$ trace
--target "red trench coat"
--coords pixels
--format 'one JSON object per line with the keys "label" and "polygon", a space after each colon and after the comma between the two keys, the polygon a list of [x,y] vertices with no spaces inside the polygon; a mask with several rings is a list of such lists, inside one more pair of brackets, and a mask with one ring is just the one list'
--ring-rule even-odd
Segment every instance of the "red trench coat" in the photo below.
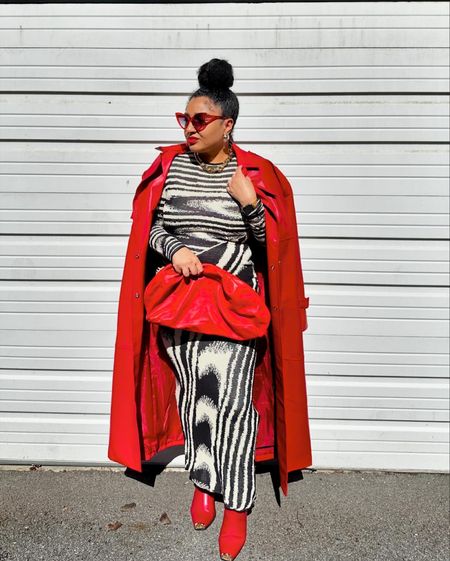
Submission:
{"label": "red trench coat", "polygon": [[[261,292],[271,313],[271,322],[259,346],[254,378],[253,403],[260,416],[254,461],[277,459],[281,490],[287,497],[289,472],[310,466],[312,462],[304,363],[303,332],[307,327],[306,309],[310,299],[305,297],[293,193],[289,182],[279,169],[268,160],[233,143],[238,165],[242,165],[244,174],[250,178],[265,207],[266,231],[266,245],[254,244],[255,267]],[[132,223],[123,271],[118,310],[113,373],[108,458],[142,473],[142,462],[150,460],[156,453],[173,446],[185,445],[175,397],[175,377],[157,333],[158,325],[146,322],[143,296],[146,284],[154,277],[148,275],[151,253],[148,243],[150,231],[171,162],[177,153],[190,150],[186,143],[157,148],[161,152],[143,174],[133,199]]]}

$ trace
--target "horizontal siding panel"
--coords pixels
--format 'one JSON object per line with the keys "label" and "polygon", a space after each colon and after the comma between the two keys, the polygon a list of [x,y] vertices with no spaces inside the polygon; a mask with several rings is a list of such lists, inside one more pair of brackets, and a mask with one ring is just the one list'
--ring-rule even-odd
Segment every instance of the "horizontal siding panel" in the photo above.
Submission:
{"label": "horizontal siding panel", "polygon": [[[66,377],[79,374],[81,372],[86,376],[93,377],[99,372],[105,372],[111,377],[113,366],[113,349],[115,333],[111,332],[107,340],[98,339],[96,345],[88,346],[88,342],[82,343],[81,338],[78,345],[74,346],[73,342],[58,335],[57,330],[50,333],[53,339],[47,339],[46,348],[41,350],[35,348],[38,342],[32,331],[26,333],[26,340],[20,342],[20,351],[18,351],[17,336],[8,343],[4,340],[0,348],[2,366],[7,372],[9,368],[31,371],[38,369],[47,369],[52,372],[64,372]],[[96,337],[98,332],[90,331],[91,337]],[[76,332],[72,332],[72,338],[80,335]]]}
{"label": "horizontal siding panel", "polygon": [[[410,471],[448,471],[448,458],[447,449],[448,431],[445,423],[374,422],[360,421],[356,424],[352,421],[335,420],[329,421],[313,420],[310,426],[315,445],[313,452],[314,468],[319,469],[335,468],[364,469],[396,469]],[[19,463],[52,463],[92,465],[112,465],[107,459],[107,441],[108,419],[107,415],[43,415],[4,413],[0,419],[4,431],[0,440],[0,453],[4,462]],[[170,467],[184,467],[181,454],[170,463]],[[60,430],[56,433],[55,426]]]}
{"label": "horizontal siding panel", "polygon": [[[20,369],[15,370],[5,369],[0,372],[0,391],[20,392],[35,391],[50,401],[54,401],[57,395],[82,395],[86,392],[92,392],[97,395],[97,399],[104,401],[109,400],[109,394],[111,387],[110,367],[112,363],[111,348],[107,349],[110,361],[104,371],[72,371],[70,376],[67,376],[66,371],[62,369],[58,371],[52,370],[41,370],[37,369],[20,371]],[[438,383],[425,385],[428,389],[424,397],[436,397]]]}
{"label": "horizontal siding panel", "polygon": [[[236,135],[236,141],[244,150],[250,150],[270,159],[294,182],[298,176],[302,180],[301,194],[313,194],[318,192],[318,185],[308,181],[326,179],[321,186],[326,194],[337,194],[332,179],[341,179],[340,188],[351,182],[344,194],[358,194],[370,182],[366,192],[373,194],[374,180],[378,181],[378,188],[382,194],[389,194],[395,185],[383,185],[383,178],[395,178],[402,190],[394,192],[398,195],[428,193],[435,195],[448,195],[449,159],[449,147],[436,145],[428,146],[402,144],[386,145],[370,145],[358,144],[346,145],[332,144],[316,145],[312,144],[298,145],[287,143],[243,143]],[[63,191],[133,193],[142,173],[160,153],[156,148],[160,144],[182,143],[184,139],[180,128],[180,134],[175,133],[170,143],[158,143],[126,144],[40,142],[0,142],[0,177],[6,177],[0,183],[0,192],[10,192],[24,190],[34,192],[46,192],[47,184],[52,193],[57,191],[57,187]],[[412,192],[407,191],[404,179],[412,183]],[[444,179],[435,190],[433,179]],[[118,190],[117,180],[121,182]]]}
{"label": "horizontal siding panel", "polygon": [[[371,244],[370,238],[378,238],[389,237],[395,234],[399,241],[397,247],[409,248],[407,239],[412,237],[418,239],[424,248],[428,239],[443,238],[435,242],[435,251],[439,249],[439,241],[445,240],[449,227],[449,219],[442,206],[449,203],[448,197],[411,197],[407,200],[393,197],[379,198],[379,208],[368,196],[354,197],[346,202],[345,196],[329,197],[309,197],[295,193],[298,233],[301,238],[308,238],[320,235],[325,238],[344,237],[366,238],[366,241],[356,240],[349,242],[356,248],[365,243]],[[131,225],[130,214],[132,210],[76,209],[69,209],[6,209],[2,211],[3,221],[0,227],[0,233],[4,235],[28,235],[32,234],[56,236],[61,235],[110,235],[128,235]],[[54,204],[69,206],[71,201],[80,201],[83,206],[94,205],[93,197],[62,196],[55,196]],[[38,204],[46,196],[35,195]],[[132,197],[126,199],[131,207]],[[394,208],[387,206],[390,199]],[[421,215],[419,220],[414,220],[417,214]],[[5,197],[7,206],[9,197]],[[397,217],[397,224],[392,224]],[[382,242],[384,246],[389,242]]]}
{"label": "horizontal siding panel", "polygon": [[52,446],[59,445],[63,437],[65,446],[83,445],[84,443],[88,446],[96,446],[103,449],[105,445],[105,439],[103,434],[82,434],[62,432],[48,433],[37,432],[31,429],[25,433],[19,432],[2,432],[0,436],[0,447],[3,445],[13,446],[18,444],[30,446],[36,449],[39,446],[51,445]]}
{"label": "horizontal siding panel", "polygon": [[[442,446],[437,449],[433,446],[420,446],[421,453],[414,449],[410,452],[397,446],[398,453],[381,450],[370,452],[363,448],[364,442],[358,442],[354,452],[329,450],[324,451],[318,450],[313,454],[314,469],[328,469],[397,470],[409,472],[448,472],[449,468],[448,454],[441,452]],[[94,444],[84,441],[78,445],[65,443],[65,436],[56,444],[42,444],[29,441],[25,447],[22,443],[0,443],[0,451],[4,464],[18,464],[41,463],[48,465],[112,466],[124,467],[111,461],[105,461],[107,454],[107,446]],[[180,455],[168,463],[163,461],[163,467],[184,468],[184,457]],[[368,446],[373,445],[375,441],[366,441]]]}
{"label": "horizontal siding panel", "polygon": [[[330,377],[325,380],[312,377],[309,382],[308,400],[311,419],[364,419],[378,421],[425,421],[448,422],[448,381],[428,380],[387,379],[347,378]],[[9,371],[0,374],[0,386],[2,411],[11,413],[18,411],[32,413],[108,414],[110,405],[110,376],[84,376],[74,371],[69,378],[61,372],[49,375],[44,371],[35,370],[31,372]]]}
{"label": "horizontal siding panel", "polygon": [[[302,238],[318,237],[331,238],[356,238],[353,247],[357,248],[364,244],[361,238],[365,238],[370,245],[370,238],[393,238],[399,240],[398,244],[392,243],[393,249],[408,246],[414,238],[422,249],[428,240],[446,240],[449,232],[449,215],[438,210],[438,205],[441,204],[440,210],[450,203],[448,197],[423,197],[413,198],[399,197],[355,196],[345,199],[344,195],[313,197],[304,196],[300,193],[295,195],[297,214],[298,235]],[[442,248],[445,252],[445,247],[437,242],[430,250]],[[433,208],[433,212],[427,213],[425,199]],[[387,206],[390,200],[393,206]],[[389,242],[382,241],[383,246]],[[420,206],[423,201],[426,207]],[[376,212],[377,202],[379,211]]]}
{"label": "horizontal siding panel", "polygon": [[[256,15],[265,16],[288,16],[303,15],[309,17],[319,16],[322,24],[330,17],[335,16],[339,17],[360,15],[366,18],[374,17],[379,13],[388,16],[414,17],[418,18],[429,15],[448,15],[450,10],[447,3],[439,1],[425,2],[386,2],[366,3],[344,2],[284,2],[255,4],[243,3],[236,5],[239,9],[239,16],[248,16],[252,18]],[[105,9],[109,17],[124,17],[126,22],[130,17],[143,17],[150,14],[154,16],[171,16],[180,14],[180,4],[154,4],[150,5],[140,4],[133,5],[132,13],[128,4],[75,4],[37,5],[2,5],[0,14],[7,16],[34,16],[41,17],[45,16],[64,17],[70,16],[79,17],[99,16],[105,19]],[[201,6],[201,11],[196,4],[182,4],[183,15],[193,17],[212,17],[217,16],[230,17],[230,3],[207,3]]]}
{"label": "horizontal siding panel", "polygon": [[[331,142],[449,142],[448,120],[449,116],[448,97],[444,96],[384,96],[382,100],[377,96],[287,96],[280,105],[279,96],[267,95],[262,98],[255,96],[246,96],[240,104],[240,114],[236,124],[235,137],[239,136],[241,142],[257,142],[270,128],[270,139],[271,143]],[[184,110],[186,99],[159,95],[157,105],[151,96],[136,99],[129,95],[119,96],[57,96],[41,94],[34,95],[18,94],[12,100],[10,95],[2,94],[0,98],[1,128],[1,140],[15,139],[28,140],[115,142],[131,141],[142,142],[155,140],[162,143],[174,141],[174,131],[177,126],[174,112]],[[180,143],[184,140],[180,130]]]}
{"label": "horizontal siding panel", "polygon": [[39,312],[61,311],[61,304],[64,304],[64,311],[93,312],[107,312],[117,309],[120,283],[90,282],[78,282],[74,281],[62,283],[35,281],[31,280],[26,282],[16,280],[0,284],[0,312],[12,311]]}
{"label": "horizontal siding panel", "polygon": [[[28,464],[62,465],[99,466],[115,466],[116,464],[110,461],[106,462],[107,454],[107,446],[89,442],[89,438],[84,439],[80,439],[80,444],[76,444],[66,443],[66,435],[60,434],[60,441],[56,443],[40,443],[39,440],[27,441],[26,446],[21,442],[11,443],[0,444],[0,452],[3,464],[19,464],[23,463]],[[31,432],[30,440],[34,434]]]}
{"label": "horizontal siding panel", "polygon": [[357,441],[365,441],[371,439],[370,434],[376,440],[384,442],[396,442],[401,446],[401,441],[408,442],[445,442],[447,430],[444,423],[411,423],[407,421],[389,422],[374,422],[367,420],[360,420],[356,423],[350,420],[335,420],[334,418],[333,422],[326,420],[315,420],[314,425],[314,433],[318,441],[324,441],[334,439],[339,440],[342,436],[343,442],[340,447],[345,447],[346,440]]}
{"label": "horizontal siding panel", "polygon": [[[113,330],[114,326],[112,319],[111,314],[86,314],[74,312],[67,312],[65,313],[54,313],[26,314],[27,327],[29,332],[36,331],[45,331],[63,329],[67,332],[71,330],[92,332]],[[3,313],[3,326],[13,330],[17,330],[20,337],[24,318],[22,314],[16,313],[11,314]]]}
{"label": "horizontal siding panel", "polygon": [[[369,441],[376,435],[381,442],[399,442],[402,438],[405,444],[414,442],[442,444],[446,442],[446,428],[444,423],[438,423],[434,426],[429,423],[389,422],[376,422],[361,420],[356,423],[346,420],[333,420],[333,424],[328,420],[319,420],[315,419],[312,423],[317,441],[325,442],[334,437],[338,441],[338,435],[342,432],[343,441]],[[36,432],[44,434],[54,434],[58,432],[70,434],[99,434],[105,436],[108,428],[108,416],[87,414],[72,416],[66,416],[62,414],[34,415],[29,413],[17,414],[8,413],[0,415],[0,423],[6,432]],[[56,426],[59,430],[55,431]]]}
{"label": "horizontal siding panel", "polygon": [[[439,422],[449,423],[449,412],[441,407],[443,403],[447,404],[447,400],[441,400],[441,402],[409,399],[409,407],[405,407],[405,400],[383,399],[351,399],[347,397],[336,399],[309,399],[309,418],[350,419],[358,420],[362,419],[382,421]],[[5,410],[8,410],[7,395]],[[33,396],[34,400],[38,401],[38,396]],[[14,402],[12,402],[12,410],[14,410]]]}
{"label": "horizontal siding panel", "polygon": [[[304,340],[308,346],[305,356],[307,363],[307,373],[309,377],[320,376],[364,377],[368,379],[383,377],[403,377],[413,379],[445,379],[449,370],[447,343],[445,337],[409,337],[400,335],[395,338],[390,337],[336,336],[337,344],[330,345],[331,335],[325,337],[310,335]],[[70,371],[74,369],[85,373],[101,371],[112,372],[112,362],[114,339],[114,332],[91,331],[69,331],[65,335],[56,330],[44,333],[29,330],[18,333],[1,331],[2,343],[0,349],[2,365],[4,369],[42,369]],[[45,346],[45,349],[37,349],[36,346]],[[18,341],[20,337],[20,350],[18,350]],[[74,347],[74,337],[78,343]],[[95,337],[95,345],[91,342]]]}
{"label": "horizontal siding panel", "polygon": [[[379,196],[419,196],[441,197],[441,202],[445,203],[448,196],[448,175],[443,166],[429,162],[425,164],[411,164],[392,161],[383,165],[376,163],[374,157],[364,163],[366,155],[356,148],[346,148],[359,153],[354,156],[354,161],[343,162],[340,170],[338,163],[333,161],[332,148],[328,152],[330,158],[321,166],[312,162],[308,164],[284,164],[274,162],[288,178],[293,188],[294,195],[304,197],[299,200],[303,204],[303,198],[310,195],[323,196]],[[31,162],[17,163],[4,161],[0,163],[4,179],[0,184],[0,193],[24,193],[24,177],[27,192],[33,194],[52,193],[56,196],[61,194],[70,195],[87,194],[82,201],[91,202],[88,196],[103,195],[103,204],[114,205],[115,210],[127,208],[131,211],[133,195],[140,179],[138,176],[122,178],[121,174],[127,174],[131,164],[111,164],[107,162],[97,164],[60,164],[56,162],[46,162],[39,166]],[[449,155],[449,150],[436,148],[429,158],[435,161]],[[114,200],[106,202],[104,195],[121,195],[125,193],[127,197],[116,199],[125,201],[122,207]],[[150,164],[141,162],[139,168],[143,171]],[[425,155],[417,150],[416,158],[420,159]],[[392,151],[402,152],[403,146],[397,149],[393,146]],[[426,185],[424,187],[424,175],[429,172]],[[415,176],[406,176],[406,169]],[[361,161],[359,165],[356,160],[359,155]],[[78,172],[82,177],[82,181],[76,176]],[[286,151],[292,151],[291,147],[286,146]],[[33,176],[30,181],[27,176]],[[303,152],[309,151],[304,147]],[[86,168],[84,175],[82,168]],[[305,158],[304,152],[301,157]]]}
{"label": "horizontal siding panel", "polygon": [[[19,445],[29,445],[41,455],[46,445],[59,446],[62,438],[64,439],[63,445],[68,447],[81,446],[85,443],[89,446],[97,446],[103,451],[105,447],[105,436],[101,434],[60,432],[37,432],[35,428],[30,426],[30,430],[26,432],[7,431],[0,433],[0,452],[5,446],[12,447]],[[399,442],[390,442],[378,441],[366,442],[345,440],[345,452],[353,455],[363,448],[364,451],[380,454],[395,454],[399,452]],[[401,452],[407,454],[432,454],[445,456],[447,446],[445,442],[413,442],[402,442]],[[321,440],[317,443],[316,453],[320,456],[326,451],[336,454],[335,447],[331,447],[331,441]],[[99,453],[95,460],[99,462],[105,461],[103,456]],[[183,464],[177,467],[184,467]]]}
{"label": "horizontal siding panel", "polygon": [[[74,416],[67,416],[63,414],[39,415],[35,415],[31,413],[15,414],[0,414],[0,424],[5,431],[21,433],[24,432],[35,432],[46,434],[58,433],[58,432],[70,434],[96,434],[105,435],[106,431],[109,427],[109,420],[106,416],[85,414]],[[56,432],[55,428],[59,428]]]}
{"label": "horizontal siding panel", "polygon": [[[418,122],[429,119],[430,128],[438,127],[446,129],[446,118],[449,113],[448,96],[425,94],[420,96],[408,94],[384,95],[381,100],[379,95],[333,95],[332,99],[327,95],[301,96],[286,96],[281,104],[279,96],[268,95],[264,96],[244,96],[240,101],[240,109],[234,135],[243,128],[250,128],[247,123],[261,127],[261,114],[265,115],[263,123],[274,124],[278,121],[282,124],[296,122],[295,119],[310,119],[314,126],[335,123],[335,119],[359,119],[360,128],[364,129],[374,123],[381,128],[390,128],[385,119],[401,124],[401,128],[416,127]],[[97,95],[54,95],[42,93],[34,94],[15,94],[13,100],[9,94],[0,93],[0,105],[4,124],[16,123],[20,127],[33,125],[30,121],[32,117],[37,125],[44,125],[46,129],[54,122],[53,137],[55,141],[61,133],[61,120],[66,119],[68,128],[86,123],[86,129],[100,130],[104,127],[118,135],[116,140],[139,120],[136,132],[145,124],[149,130],[170,127],[182,137],[182,133],[175,121],[174,112],[185,107],[186,99],[184,95],[160,95],[156,104],[152,97],[127,95],[119,96]],[[322,117],[327,117],[326,122],[319,122]],[[27,131],[19,129],[22,134]],[[339,128],[334,126],[338,133]]]}
{"label": "horizontal siding panel", "polygon": [[[311,425],[311,434],[315,444],[313,452],[315,466],[331,469],[338,466],[344,469],[395,469],[409,471],[449,471],[448,445],[441,453],[439,448],[430,447],[429,442],[438,443],[448,442],[448,423],[399,421],[393,422],[360,420],[356,423],[350,420],[339,420],[333,419],[332,422],[325,420],[316,420]],[[414,450],[410,447],[413,442],[419,445]]]}
{"label": "horizontal siding panel", "polygon": [[78,281],[120,281],[122,276],[127,243],[127,238],[108,237],[100,236],[96,237],[32,236],[3,236],[4,243],[0,250],[0,279],[5,280]]}
{"label": "horizontal siding panel", "polygon": [[[365,76],[353,78],[351,74],[336,80],[315,78],[311,76],[281,84],[281,80],[275,79],[268,81],[265,70],[263,79],[246,82],[243,78],[233,90],[239,96],[254,94],[275,94],[281,96],[295,94],[322,94],[324,90],[331,93],[354,92],[382,93],[399,91],[412,93],[431,92],[446,94],[449,90],[449,79],[445,70],[431,73],[431,78],[422,78],[413,71],[406,79],[397,79],[386,77],[380,78]],[[43,78],[23,78],[6,75],[3,71],[2,82],[3,90],[13,92],[68,92],[81,93],[86,91],[103,93],[112,92],[116,94],[125,93],[146,94],[154,97],[160,94],[182,94],[186,95],[198,87],[194,81],[166,80],[156,81],[139,77],[133,80],[129,79],[128,72],[123,72],[127,77],[121,80],[113,77],[101,80],[97,78],[59,78],[57,71],[55,77]],[[160,56],[166,57],[164,50]],[[229,58],[233,58],[237,53],[233,53]],[[56,57],[53,52],[50,56]],[[237,71],[235,77],[239,78]],[[225,42],[230,39],[225,37]],[[423,63],[428,65],[428,60]],[[362,65],[366,64],[362,59]],[[217,46],[216,50],[221,48]]]}
{"label": "horizontal siding panel", "polygon": [[[448,374],[449,301],[447,288],[369,287],[358,286],[325,288],[306,285],[306,293],[310,299],[308,314],[309,329],[305,334],[305,356],[307,363],[307,372],[310,377],[322,378],[326,385],[330,376],[366,378],[368,383],[381,377],[400,378],[446,378]],[[100,288],[101,283],[63,283],[38,281],[22,282],[14,281],[0,284],[0,311],[2,315],[1,345],[0,351],[3,367],[9,369],[73,370],[112,371],[112,364],[119,282]]]}
{"label": "horizontal siding panel", "polygon": [[[369,376],[351,377],[328,376],[328,377],[311,376],[308,381],[308,395],[313,399],[320,399],[332,401],[339,397],[358,399],[389,399],[401,401],[418,399],[423,400],[424,405],[428,406],[435,401],[439,410],[444,410],[448,407],[445,402],[449,394],[449,379],[410,379],[390,377],[376,379]],[[5,391],[13,391],[22,392],[31,391],[48,392],[49,396],[54,392],[78,393],[82,387],[82,393],[89,391],[104,395],[109,392],[111,382],[109,369],[112,363],[111,348],[106,350],[110,361],[106,368],[90,371],[73,371],[69,378],[64,370],[38,370],[3,369],[0,373],[0,390]]]}
{"label": "horizontal siding panel", "polygon": [[[79,344],[74,346],[74,341],[59,335],[56,330],[50,333],[54,340],[49,339],[44,343],[32,331],[24,333],[25,340],[21,343],[19,352],[17,341],[19,335],[14,339],[2,341],[0,349],[2,365],[6,372],[10,369],[23,370],[33,372],[40,369],[44,370],[48,369],[52,374],[64,373],[67,377],[69,372],[76,377],[81,373],[85,376],[92,378],[102,372],[107,373],[109,378],[112,372],[114,337],[114,332],[106,341],[102,341],[99,332],[92,330],[86,334],[95,337],[99,335],[95,345],[89,345],[89,337],[82,338],[76,331],[69,332],[74,337],[80,336]],[[46,349],[36,349],[37,344],[45,345]]]}
{"label": "horizontal siding panel", "polygon": [[[87,93],[95,91],[121,93],[150,93],[150,85],[159,86],[160,95],[168,92],[186,99],[185,94],[197,84],[193,79],[198,68],[194,58],[200,63],[211,59],[211,49],[188,45],[181,49],[154,48],[150,51],[146,48],[124,48],[94,49],[76,45],[59,49],[45,48],[29,49],[4,47],[0,74],[5,89],[21,92],[26,91],[25,85],[30,85],[33,92],[66,91]],[[267,79],[273,71],[284,72],[283,79],[292,71],[300,77],[312,78],[303,86],[318,94],[326,92],[369,92],[375,91],[390,92],[448,92],[442,89],[443,82],[448,75],[449,47],[435,48],[420,48],[416,46],[405,48],[380,47],[375,49],[348,46],[344,44],[338,48],[312,48],[311,44],[301,49],[290,48],[276,49],[271,48],[245,49],[245,68],[234,61],[244,50],[220,46],[220,56],[233,62],[236,80],[234,91],[238,94],[251,94],[246,78],[249,71],[254,81]],[[184,91],[175,91],[166,80],[173,81],[175,68],[176,76],[185,76]],[[297,79],[297,87],[302,87],[301,79]],[[68,83],[61,83],[62,79],[70,79]],[[163,59],[165,66],[157,65]],[[17,81],[20,76],[20,88]],[[361,81],[353,83],[359,77]]]}
{"label": "horizontal siding panel", "polygon": [[85,392],[56,392],[34,391],[30,390],[26,392],[3,390],[4,395],[2,398],[2,410],[4,413],[17,411],[30,413],[41,414],[47,413],[72,414],[108,415],[110,410],[110,405],[107,401],[107,395],[103,393]]}
{"label": "horizontal siding panel", "polygon": [[[171,37],[170,45],[167,49],[176,50],[185,48],[195,33],[195,48],[217,50],[226,44],[232,44],[234,50],[251,49],[287,49],[356,47],[361,48],[445,48],[450,45],[446,27],[430,28],[365,28],[363,33],[355,26],[344,28],[302,28],[300,33],[298,29],[293,28],[291,33],[281,33],[274,21],[271,26],[260,29],[253,25],[252,17],[252,28],[241,29],[234,27],[226,29],[215,28],[213,35],[207,24],[203,29],[199,27],[185,28],[186,19],[184,13],[176,23],[171,19],[171,30],[176,32]],[[167,41],[167,29],[127,29],[89,29],[73,27],[66,29],[29,29],[25,27],[16,29],[3,28],[1,46],[11,48],[49,48],[56,49],[80,46],[99,49],[112,48],[122,45],[129,49],[137,48],[158,49]],[[181,82],[175,79],[167,86],[175,91],[180,88]],[[253,88],[265,88],[264,84],[254,83]],[[282,90],[286,91],[285,85],[281,84]]]}
{"label": "horizontal siding panel", "polygon": [[449,246],[448,241],[382,240],[344,239],[327,240],[313,239],[303,239],[300,243],[302,258],[302,265],[305,258],[304,266],[305,276],[308,283],[315,284],[329,283],[336,284],[426,286],[449,286],[448,258]]}
{"label": "horizontal siding panel", "polygon": [[344,336],[334,335],[333,331],[328,335],[310,335],[305,338],[308,347],[306,359],[308,364],[307,373],[311,376],[315,375],[328,376],[367,376],[367,378],[382,376],[390,377],[431,378],[445,378],[448,373],[447,338],[445,334],[441,337],[399,335],[395,337],[389,336],[373,336],[352,334]]}
{"label": "horizontal siding panel", "polygon": [[[448,146],[429,147],[412,145],[375,146],[353,145],[317,145],[253,146],[239,143],[243,148],[258,152],[278,165],[291,182],[296,204],[299,238],[404,238],[406,248],[411,239],[449,240]],[[141,174],[158,154],[154,147],[121,145],[40,143],[6,143],[0,143],[2,158],[0,162],[0,191],[2,195],[2,219],[0,232],[5,235],[21,234],[129,236],[132,199]]]}
{"label": "horizontal siding panel", "polygon": [[[448,241],[378,240],[338,239],[334,240],[305,238],[300,241],[303,272],[308,284],[348,284],[426,286],[449,286],[448,260],[449,246]],[[127,242],[126,238],[44,236],[3,236],[3,244],[0,250],[0,280],[96,281],[120,281],[124,262]]]}
{"label": "horizontal siding panel", "polygon": [[[376,14],[376,6],[370,10],[360,10],[361,4],[355,9],[346,10],[344,6],[339,14],[325,14],[322,5],[311,14],[311,10],[306,11],[297,2],[290,5],[279,3],[279,9],[274,10],[267,6],[258,6],[258,11],[248,9],[245,4],[239,4],[239,14],[232,15],[220,5],[209,13],[208,2],[202,8],[202,12],[190,10],[194,19],[187,20],[184,29],[196,30],[211,27],[218,29],[238,29],[247,30],[249,14],[255,28],[265,29],[275,25],[277,29],[293,30],[313,28],[330,29],[342,29],[355,28],[370,29],[389,28],[408,29],[412,28],[443,29],[447,28],[444,16],[449,14],[445,6],[435,6],[430,1],[431,7],[421,16],[416,11],[408,16],[404,11],[405,2],[396,14],[387,14],[388,10],[383,10],[383,14]],[[51,30],[61,29],[124,30],[124,16],[127,30],[161,30],[174,31],[173,15],[179,16],[180,8],[173,7],[168,4],[163,11],[155,4],[139,16],[135,4],[131,14],[129,9],[119,14],[111,13],[109,5],[107,14],[93,14],[90,8],[83,14],[83,6],[79,7],[76,14],[69,16],[66,10],[63,15],[45,13],[45,7],[40,10],[41,15],[35,15],[29,12],[18,15],[18,10],[12,15],[6,15],[2,7],[2,23],[0,29],[16,29],[20,27],[26,30],[39,29]],[[186,15],[186,6],[183,6],[183,14]]]}
{"label": "horizontal siding panel", "polygon": [[[402,446],[397,446],[398,452],[384,450],[380,451],[376,450],[372,452],[364,447],[364,443],[357,443],[353,452],[345,450],[341,451],[332,450],[328,449],[322,452],[319,448],[314,455],[314,460],[316,469],[335,469],[338,465],[340,469],[379,470],[413,472],[443,472],[448,473],[449,469],[448,453],[441,453],[438,451],[426,451],[426,446],[422,448],[423,452],[412,451],[404,450]],[[366,443],[370,447],[373,443],[373,441]]]}
{"label": "horizontal siding panel", "polygon": [[93,216],[98,215],[101,221],[100,211],[106,214],[111,213],[112,217],[118,216],[119,221],[124,221],[129,219],[129,215],[128,208],[131,207],[129,194],[116,194],[112,197],[105,197],[105,194],[67,193],[37,193],[32,197],[27,193],[23,191],[14,193],[4,193],[2,196],[2,207],[4,211],[9,211],[12,215],[19,210],[25,211],[31,221],[35,215],[38,217],[44,211],[48,211],[52,213],[64,211],[68,215],[72,212],[73,219],[77,219],[76,213],[85,211],[91,212]]}
{"label": "horizontal siding panel", "polygon": [[[434,401],[438,410],[443,410],[447,408],[446,399],[449,395],[449,380],[444,379],[440,380],[436,379],[426,380],[421,379],[383,378],[374,379],[370,377],[348,377],[344,379],[339,377],[327,376],[329,377],[310,377],[308,384],[308,395],[317,401],[322,400],[332,403],[337,397],[356,401],[361,400],[386,400],[385,408],[389,409],[390,400],[395,401],[399,406],[408,407],[408,400],[418,399],[423,402],[424,407],[429,407]],[[49,385],[49,389],[55,389]]]}
{"label": "horizontal siding panel", "polygon": [[[51,353],[51,349],[55,346],[65,347],[66,352],[75,345],[78,348],[87,348],[91,347],[93,349],[105,347],[111,348],[114,344],[115,338],[115,334],[112,324],[110,329],[104,330],[92,328],[88,330],[86,325],[81,329],[67,329],[62,333],[57,326],[53,326],[53,329],[42,330],[26,329],[22,327],[19,331],[0,329],[0,339],[2,342],[1,346],[11,346],[23,348],[32,347],[48,347],[50,350],[43,350],[43,352]],[[65,360],[56,357],[53,361],[53,367],[59,367]],[[2,362],[5,367],[12,367],[6,357],[2,357]],[[29,369],[34,364],[38,366],[36,359],[26,361]],[[36,353],[41,353],[38,349]]]}

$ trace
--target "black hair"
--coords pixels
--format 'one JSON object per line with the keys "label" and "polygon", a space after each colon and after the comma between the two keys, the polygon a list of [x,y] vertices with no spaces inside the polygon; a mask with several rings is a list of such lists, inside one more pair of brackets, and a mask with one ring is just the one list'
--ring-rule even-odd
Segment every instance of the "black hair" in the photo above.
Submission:
{"label": "black hair", "polygon": [[232,135],[239,113],[239,102],[235,93],[230,89],[234,82],[233,69],[230,63],[223,59],[212,58],[209,62],[204,63],[198,70],[198,80],[200,87],[191,94],[187,102],[196,97],[206,96],[215,104],[219,105],[223,116],[229,118],[233,118],[233,127],[230,133],[230,141],[235,142]]}

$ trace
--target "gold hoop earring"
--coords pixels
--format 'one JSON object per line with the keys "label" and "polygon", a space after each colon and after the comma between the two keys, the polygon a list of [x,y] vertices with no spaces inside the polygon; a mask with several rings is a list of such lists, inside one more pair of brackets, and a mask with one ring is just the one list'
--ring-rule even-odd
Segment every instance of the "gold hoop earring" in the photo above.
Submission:
{"label": "gold hoop earring", "polygon": [[228,148],[228,152],[231,153],[232,149],[232,141],[228,132],[223,135],[224,140],[227,142]]}

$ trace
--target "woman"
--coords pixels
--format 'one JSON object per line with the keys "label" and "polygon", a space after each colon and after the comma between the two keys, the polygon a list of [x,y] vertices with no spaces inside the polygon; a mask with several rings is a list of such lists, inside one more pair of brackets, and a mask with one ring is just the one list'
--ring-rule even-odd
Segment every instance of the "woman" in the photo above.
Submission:
{"label": "woman", "polygon": [[[219,536],[220,559],[233,560],[246,542],[247,516],[256,499],[254,462],[259,434],[259,459],[279,457],[283,492],[287,494],[287,472],[311,465],[311,456],[304,375],[301,333],[307,327],[305,309],[309,302],[304,296],[293,198],[289,183],[274,165],[254,154],[255,164],[260,163],[267,181],[256,180],[259,196],[249,175],[245,175],[237,161],[244,155],[231,138],[239,110],[238,100],[230,88],[233,84],[233,73],[228,61],[213,59],[201,66],[198,76],[200,88],[191,95],[183,113],[177,113],[177,121],[184,130],[186,145],[170,161],[158,159],[144,175],[133,202],[133,228],[130,237],[120,296],[112,400],[109,458],[140,468],[136,446],[138,432],[142,455],[147,459],[164,448],[183,442],[185,446],[185,466],[194,485],[191,514],[195,529],[208,528],[215,516],[215,494],[223,496],[224,514]],[[156,336],[152,325],[147,333],[142,326],[141,280],[142,274],[142,242],[150,218],[145,210],[156,208],[148,237],[149,261],[154,273],[171,263],[176,272],[186,277],[200,275],[207,261],[235,275],[266,299],[270,291],[274,336],[267,335],[262,342],[255,338],[242,341],[160,325]],[[169,380],[163,376],[166,362],[175,377],[176,406],[183,435],[177,438]],[[284,261],[290,275],[280,274],[275,263]],[[270,274],[266,272],[268,264],[260,259],[267,254],[271,259]],[[280,393],[276,400],[272,387],[274,379]],[[251,398],[255,393],[259,396],[257,411]],[[149,179],[152,184],[151,192],[144,195]],[[272,372],[271,351],[277,364]],[[123,435],[130,435],[130,443],[123,443]],[[140,352],[141,340],[146,340],[145,350]],[[255,370],[258,374],[256,393],[254,389]],[[282,328],[285,333],[283,347],[280,342]],[[145,283],[151,277],[147,266]],[[124,371],[130,373],[125,385]],[[258,433],[261,412],[263,423]]]}
{"label": "woman", "polygon": [[[258,291],[258,283],[247,238],[252,234],[259,243],[265,243],[265,227],[264,208],[249,179],[237,167],[236,158],[231,149],[231,135],[239,110],[237,96],[229,89],[233,83],[232,68],[226,61],[212,60],[201,67],[199,73],[200,89],[190,96],[184,114],[177,114],[179,124],[183,127],[190,152],[177,155],[171,165],[149,239],[150,246],[173,264],[176,271],[186,276],[202,274],[202,262],[210,262],[236,275]],[[256,338],[240,341],[163,326],[160,331],[177,376],[177,398],[186,441],[185,464],[195,485],[191,514],[196,529],[205,529],[215,517],[214,492],[223,495],[225,508],[222,529],[219,540],[222,559],[233,559],[245,540],[247,513],[256,499],[254,456],[259,415],[252,403],[253,380],[256,357]]]}

